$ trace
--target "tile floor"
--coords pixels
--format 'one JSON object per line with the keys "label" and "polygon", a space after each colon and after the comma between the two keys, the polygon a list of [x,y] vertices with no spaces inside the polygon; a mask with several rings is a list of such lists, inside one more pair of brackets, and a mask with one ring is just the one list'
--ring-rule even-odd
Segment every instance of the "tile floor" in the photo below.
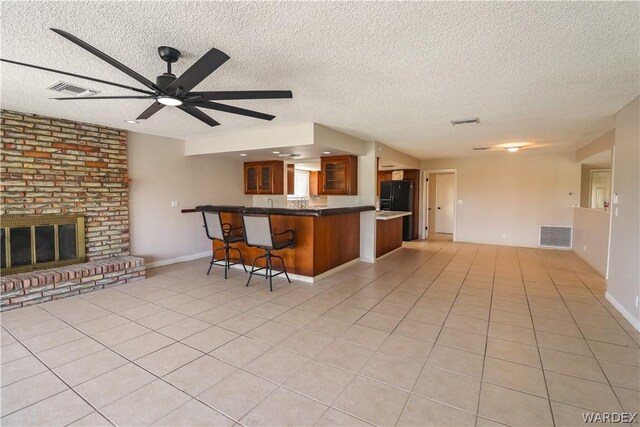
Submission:
{"label": "tile floor", "polygon": [[262,278],[244,287],[245,274],[235,270],[226,282],[219,267],[206,277],[206,259],[149,270],[148,280],[1,314],[1,425],[323,425],[582,425],[582,412],[639,411],[640,367],[639,336],[603,297],[604,280],[570,252],[454,243],[441,239],[429,242],[414,242],[374,264],[357,264],[314,284],[278,282],[271,294]]}

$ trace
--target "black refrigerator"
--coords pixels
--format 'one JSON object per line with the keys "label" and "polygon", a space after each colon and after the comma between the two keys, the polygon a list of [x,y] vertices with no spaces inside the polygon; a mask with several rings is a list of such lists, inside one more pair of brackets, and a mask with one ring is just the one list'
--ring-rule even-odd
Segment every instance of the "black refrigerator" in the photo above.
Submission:
{"label": "black refrigerator", "polygon": [[[380,209],[390,211],[402,211],[413,212],[413,198],[414,186],[413,181],[407,180],[397,180],[393,181],[387,181],[381,182],[380,195]],[[403,241],[413,240],[413,220],[411,215],[403,217]]]}

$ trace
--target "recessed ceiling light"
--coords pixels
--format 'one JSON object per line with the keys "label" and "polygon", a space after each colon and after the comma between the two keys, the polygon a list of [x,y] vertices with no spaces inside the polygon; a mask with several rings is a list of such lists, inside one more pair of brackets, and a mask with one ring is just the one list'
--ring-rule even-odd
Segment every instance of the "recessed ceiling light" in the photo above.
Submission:
{"label": "recessed ceiling light", "polygon": [[127,120],[124,122],[131,124],[136,124],[139,122],[135,120]]}
{"label": "recessed ceiling light", "polygon": [[323,154],[331,154],[331,152],[329,151],[324,151]]}
{"label": "recessed ceiling light", "polygon": [[245,153],[238,154],[242,157],[246,157],[248,155],[246,153]]}
{"label": "recessed ceiling light", "polygon": [[183,104],[182,100],[176,97],[163,95],[156,98],[157,102],[167,106],[179,106]]}
{"label": "recessed ceiling light", "polygon": [[516,152],[520,150],[520,147],[509,147],[508,146],[507,151],[512,152]]}
{"label": "recessed ceiling light", "polygon": [[272,151],[273,154],[280,154],[280,151]]}

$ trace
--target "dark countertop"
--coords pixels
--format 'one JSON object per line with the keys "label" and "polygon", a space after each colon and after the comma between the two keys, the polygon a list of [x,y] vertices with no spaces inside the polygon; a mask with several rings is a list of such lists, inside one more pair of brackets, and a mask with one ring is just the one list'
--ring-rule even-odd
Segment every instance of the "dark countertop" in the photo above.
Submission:
{"label": "dark countertop", "polygon": [[[219,206],[206,205],[202,206],[197,206],[193,211],[198,212],[205,210],[206,211],[226,212],[235,213],[242,213],[243,209],[248,213],[255,214],[264,214],[292,216],[314,216],[318,217],[362,212],[375,210],[375,206],[371,205],[348,207],[326,208],[312,208],[302,209],[280,208],[253,207],[233,206]],[[191,212],[192,210],[184,210]]]}

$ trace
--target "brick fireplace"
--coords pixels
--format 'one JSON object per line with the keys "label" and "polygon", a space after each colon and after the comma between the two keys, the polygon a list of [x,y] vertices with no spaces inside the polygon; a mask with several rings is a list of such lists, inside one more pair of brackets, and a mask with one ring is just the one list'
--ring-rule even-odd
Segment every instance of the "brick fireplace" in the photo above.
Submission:
{"label": "brick fireplace", "polygon": [[[3,218],[20,216],[83,215],[85,220],[85,248],[86,260],[90,263],[110,263],[117,259],[125,259],[122,263],[124,279],[118,280],[113,268],[109,266],[104,269],[114,280],[80,288],[66,290],[70,294],[144,277],[143,261],[130,256],[128,199],[129,189],[127,171],[127,131],[90,124],[5,110],[0,110],[0,146],[1,204],[0,213]],[[52,298],[36,290],[45,283],[55,288],[55,284],[43,279],[13,281],[10,286],[7,277],[2,277],[2,308],[25,303],[19,298],[30,297],[27,301],[38,302]],[[19,276],[30,275],[47,275],[47,269],[36,273],[23,273]],[[29,286],[15,285],[23,282]],[[57,296],[66,296],[62,291]]]}

